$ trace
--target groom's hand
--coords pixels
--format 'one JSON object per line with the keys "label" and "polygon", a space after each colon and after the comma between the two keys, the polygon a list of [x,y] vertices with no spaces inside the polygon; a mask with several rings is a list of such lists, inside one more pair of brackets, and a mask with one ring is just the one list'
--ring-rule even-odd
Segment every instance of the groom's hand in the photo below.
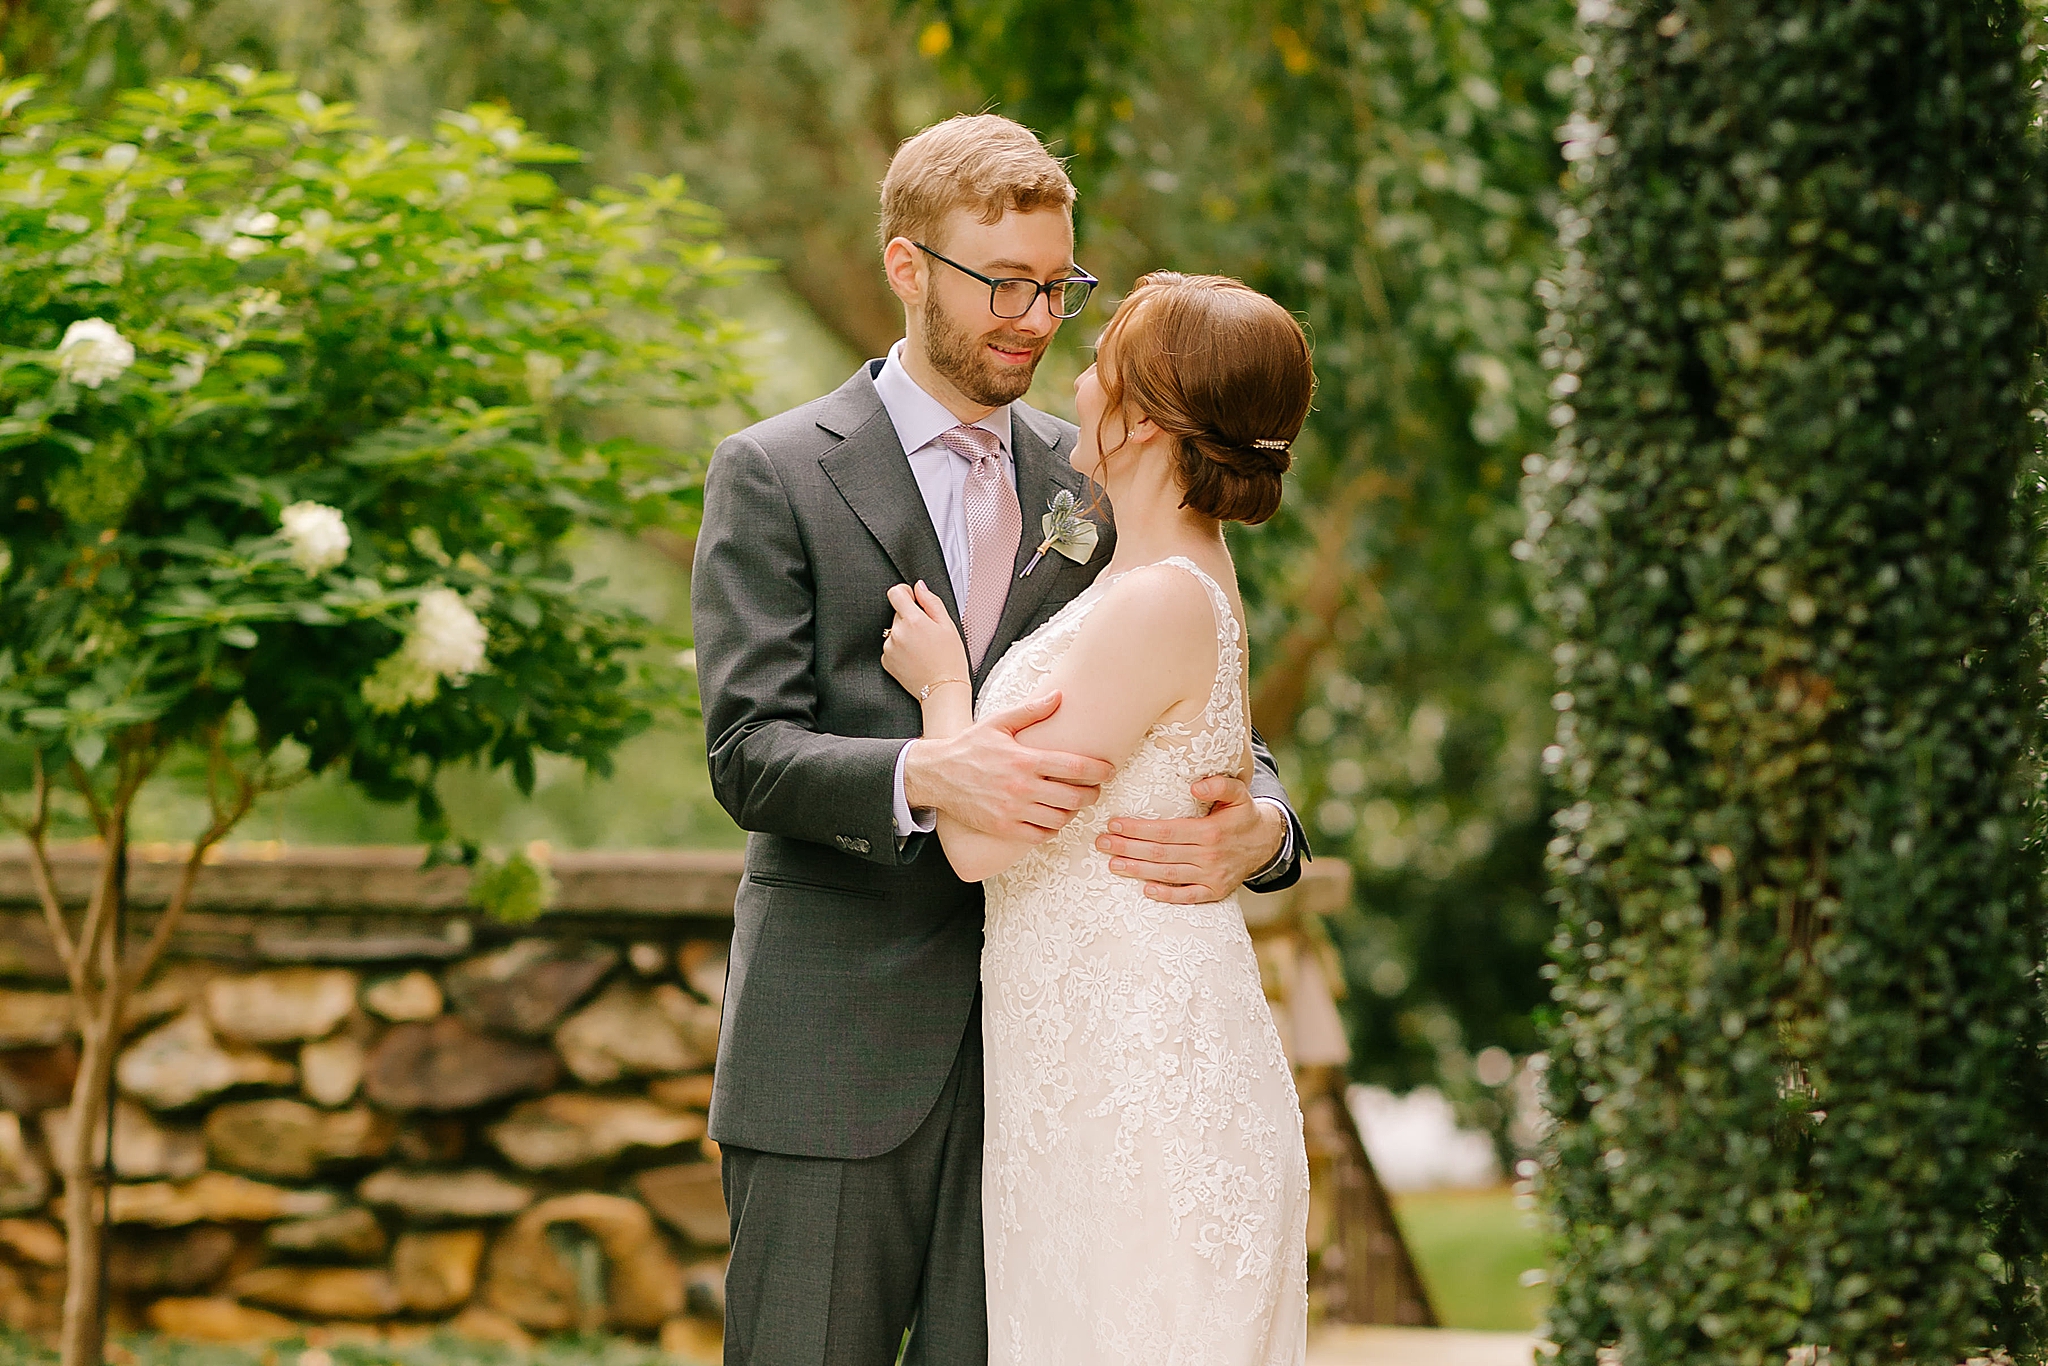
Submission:
{"label": "groom's hand", "polygon": [[1266,803],[1254,801],[1248,785],[1235,777],[1208,777],[1190,788],[1197,800],[1213,803],[1207,816],[1159,820],[1113,817],[1095,847],[1111,856],[1110,870],[1121,875],[1144,880],[1148,898],[1187,905],[1221,900],[1274,860],[1286,835],[1286,818]]}
{"label": "groom's hand", "polygon": [[1018,742],[1018,733],[1054,714],[1061,701],[1056,690],[978,722],[951,738],[914,740],[904,761],[904,796],[910,807],[933,809],[974,830],[1006,840],[1040,843],[1054,835],[1079,811],[1099,798],[1101,785],[1114,776],[1114,766],[1095,758],[1061,751],[1035,749]]}

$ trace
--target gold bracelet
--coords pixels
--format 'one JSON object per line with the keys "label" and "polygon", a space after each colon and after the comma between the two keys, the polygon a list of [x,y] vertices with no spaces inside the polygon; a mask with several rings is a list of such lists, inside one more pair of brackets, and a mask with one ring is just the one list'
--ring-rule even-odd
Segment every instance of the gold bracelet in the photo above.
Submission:
{"label": "gold bracelet", "polygon": [[931,694],[937,687],[951,683],[969,685],[969,680],[961,678],[953,678],[949,677],[934,680],[928,683],[921,688],[918,695],[921,703],[929,700]]}

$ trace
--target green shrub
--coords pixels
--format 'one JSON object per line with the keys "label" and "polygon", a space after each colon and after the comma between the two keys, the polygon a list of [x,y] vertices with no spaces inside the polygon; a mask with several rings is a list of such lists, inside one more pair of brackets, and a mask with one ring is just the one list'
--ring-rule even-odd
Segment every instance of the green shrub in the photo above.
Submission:
{"label": "green shrub", "polygon": [[[608,433],[596,419],[623,405],[711,403],[737,387],[727,329],[696,302],[696,292],[728,271],[706,214],[672,180],[570,202],[537,166],[574,159],[489,106],[447,117],[433,139],[378,138],[346,105],[326,105],[279,76],[241,73],[129,93],[109,119],[83,124],[21,83],[0,87],[6,169],[0,175],[0,540],[13,551],[0,616],[19,691],[3,720],[96,760],[120,720],[85,699],[140,698],[160,736],[190,735],[242,698],[268,737],[298,739],[316,768],[340,761],[377,795],[432,798],[424,779],[440,763],[477,753],[529,780],[536,749],[597,763],[646,717],[624,665],[646,626],[570,580],[564,540],[589,526],[627,530],[675,519],[695,481],[680,453]],[[364,687],[405,635],[410,615],[436,587],[457,591],[489,629],[489,668],[455,689]],[[343,561],[301,573],[279,535],[283,508],[302,501],[334,507],[354,534]],[[90,318],[119,331],[134,348],[133,364],[95,384],[68,379],[58,351],[71,328]]]}
{"label": "green shrub", "polygon": [[[86,120],[18,81],[0,87],[0,737],[28,758],[12,776],[27,792],[3,813],[29,840],[53,943],[68,972],[81,1044],[73,1140],[59,1156],[71,1259],[62,1355],[69,1366],[98,1361],[91,1118],[104,1103],[123,1001],[159,957],[209,849],[230,834],[260,796],[312,771],[341,770],[376,798],[413,798],[431,835],[444,833],[432,782],[443,765],[477,759],[531,790],[537,753],[561,754],[602,772],[617,746],[687,691],[666,633],[573,576],[567,545],[576,533],[689,522],[698,467],[681,453],[619,434],[618,409],[716,403],[738,389],[729,329],[703,307],[701,290],[729,272],[709,216],[670,179],[572,201],[539,166],[575,159],[489,106],[446,117],[430,139],[381,138],[345,105],[328,105],[283,77],[227,68],[221,78],[128,92],[107,116]],[[137,793],[179,761],[203,770],[206,815],[149,945],[134,948],[121,926],[125,853]],[[53,823],[67,816],[100,835],[101,865],[85,910],[61,903],[46,863]],[[543,873],[517,855],[475,886],[494,908],[532,914],[546,893]]]}
{"label": "green shrub", "polygon": [[2028,1351],[2038,1339],[2043,1166],[2040,857],[2028,841],[2039,670],[2026,612],[2040,592],[2034,355],[2039,341],[2041,162],[2031,130],[2034,37],[2014,0],[1659,0],[1581,0],[1591,77],[1565,139],[1583,194],[1560,219],[1567,261],[1547,296],[1560,437],[1551,458],[1529,457],[1527,541],[1557,631],[1559,737],[1548,758],[1568,796],[1548,852],[1563,919],[1555,944],[1550,1202],[1559,1226],[1551,1332],[1569,1366],[1591,1366],[1609,1345],[1629,1364],[1782,1363],[1795,1344],[1826,1344],[1831,1363],[1953,1363],[1987,1345]]}

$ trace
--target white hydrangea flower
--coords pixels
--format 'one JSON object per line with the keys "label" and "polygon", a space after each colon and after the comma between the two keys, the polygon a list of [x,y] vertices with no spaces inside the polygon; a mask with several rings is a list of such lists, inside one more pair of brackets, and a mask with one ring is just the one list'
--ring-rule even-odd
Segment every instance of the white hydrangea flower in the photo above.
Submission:
{"label": "white hydrangea flower", "polygon": [[362,696],[375,712],[390,714],[411,705],[433,701],[443,680],[458,685],[485,667],[486,628],[457,592],[441,587],[422,596],[401,647],[381,662],[362,686]]}
{"label": "white hydrangea flower", "polygon": [[281,514],[282,534],[290,546],[290,557],[299,568],[310,576],[344,563],[352,539],[342,513],[337,508],[311,501],[301,501],[284,508]]}
{"label": "white hydrangea flower", "polygon": [[56,366],[61,377],[94,390],[107,380],[117,378],[131,366],[136,356],[135,348],[113,325],[99,318],[88,318],[70,323],[55,352]]}
{"label": "white hydrangea flower", "polygon": [[458,682],[483,669],[487,634],[482,623],[454,590],[443,588],[428,591],[418,604],[406,647],[421,665],[449,680]]}

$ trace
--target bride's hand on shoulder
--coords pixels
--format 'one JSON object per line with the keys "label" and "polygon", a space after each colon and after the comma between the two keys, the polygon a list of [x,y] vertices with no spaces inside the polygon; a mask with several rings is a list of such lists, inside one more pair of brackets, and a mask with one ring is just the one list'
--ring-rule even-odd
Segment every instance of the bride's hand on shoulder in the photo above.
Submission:
{"label": "bride's hand on shoulder", "polygon": [[914,586],[899,584],[889,590],[888,597],[897,614],[883,640],[882,662],[887,673],[914,695],[944,679],[966,684],[970,674],[964,642],[939,596],[920,581]]}

